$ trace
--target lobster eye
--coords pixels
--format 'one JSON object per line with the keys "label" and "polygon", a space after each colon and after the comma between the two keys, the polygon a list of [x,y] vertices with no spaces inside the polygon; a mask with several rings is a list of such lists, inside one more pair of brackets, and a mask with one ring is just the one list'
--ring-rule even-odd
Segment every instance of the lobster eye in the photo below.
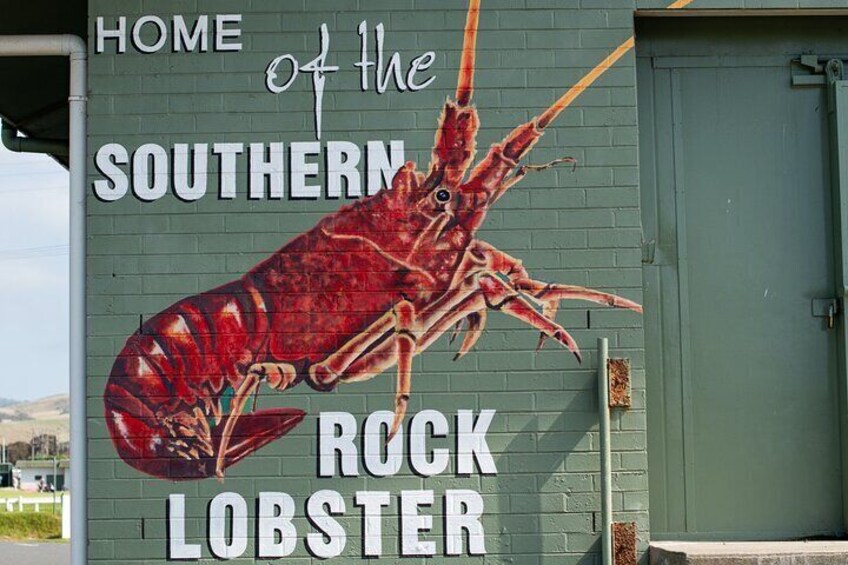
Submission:
{"label": "lobster eye", "polygon": [[444,203],[449,201],[451,197],[449,190],[441,189],[436,193],[435,197],[438,202]]}

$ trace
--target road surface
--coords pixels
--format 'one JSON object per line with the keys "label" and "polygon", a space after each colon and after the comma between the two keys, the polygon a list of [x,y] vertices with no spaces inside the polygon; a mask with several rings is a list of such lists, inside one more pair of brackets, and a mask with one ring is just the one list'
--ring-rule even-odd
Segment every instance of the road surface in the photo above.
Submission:
{"label": "road surface", "polygon": [[0,542],[0,554],[2,563],[21,565],[68,565],[70,561],[70,543],[49,543],[23,542]]}

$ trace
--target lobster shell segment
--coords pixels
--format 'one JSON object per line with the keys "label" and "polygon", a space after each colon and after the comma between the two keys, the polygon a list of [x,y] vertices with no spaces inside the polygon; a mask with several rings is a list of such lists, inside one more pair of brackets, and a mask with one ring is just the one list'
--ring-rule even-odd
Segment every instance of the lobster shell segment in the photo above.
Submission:
{"label": "lobster shell segment", "polygon": [[472,107],[462,107],[451,101],[447,101],[440,118],[431,159],[428,181],[425,185],[429,190],[441,185],[451,188],[459,186],[466,171],[474,159],[476,148],[476,134],[479,127],[479,120],[476,109]]}

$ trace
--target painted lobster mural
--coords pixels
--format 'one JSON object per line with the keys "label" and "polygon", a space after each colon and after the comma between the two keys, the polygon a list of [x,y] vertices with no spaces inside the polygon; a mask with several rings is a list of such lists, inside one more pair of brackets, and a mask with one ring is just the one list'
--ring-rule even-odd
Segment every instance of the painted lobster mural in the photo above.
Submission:
{"label": "painted lobster mural", "polygon": [[179,301],[147,321],[126,343],[113,365],[104,394],[106,423],[117,452],[127,464],[152,476],[180,481],[223,475],[224,470],[290,431],[304,419],[305,412],[292,408],[251,410],[247,402],[262,384],[280,392],[303,382],[319,391],[329,391],[341,384],[368,380],[396,366],[395,415],[388,438],[396,433],[403,421],[411,390],[411,360],[447,332],[466,331],[457,356],[465,355],[482,335],[489,310],[496,310],[520,320],[541,332],[540,346],[547,337],[559,342],[580,359],[580,350],[571,335],[553,319],[562,300],[577,299],[642,312],[639,303],[588,288],[535,281],[519,261],[476,237],[490,207],[529,172],[572,160],[565,158],[537,168],[519,164],[570,100],[561,100],[536,118],[514,129],[472,168],[479,118],[472,101],[479,0],[470,0],[455,100],[444,103],[427,174],[418,171],[411,161],[396,172],[390,188],[331,213],[234,282]]}

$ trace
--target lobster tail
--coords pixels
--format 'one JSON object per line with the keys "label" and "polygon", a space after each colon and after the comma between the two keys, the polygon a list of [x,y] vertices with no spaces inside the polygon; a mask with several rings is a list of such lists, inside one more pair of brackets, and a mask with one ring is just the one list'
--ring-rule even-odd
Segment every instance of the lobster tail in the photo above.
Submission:
{"label": "lobster tail", "polygon": [[160,478],[170,477],[169,458],[161,455],[161,447],[164,443],[166,435],[149,409],[139,400],[131,397],[127,391],[110,379],[104,394],[105,409],[104,414],[109,433],[117,452],[123,461],[134,468],[147,474]]}
{"label": "lobster tail", "polygon": [[[249,379],[241,374],[238,363],[248,360],[242,353],[251,345],[245,328],[256,329],[247,306],[212,295],[208,305],[214,306],[211,313],[204,313],[194,300],[183,301],[151,319],[129,339],[113,365],[104,394],[105,414],[108,430],[118,454],[130,466],[148,475],[169,480],[190,480],[223,475],[223,470],[288,432],[305,418],[304,411],[286,408],[244,413],[246,397],[257,389],[258,381],[247,387]],[[214,317],[219,333],[212,335],[210,322]]]}
{"label": "lobster tail", "polygon": [[[264,446],[281,437],[299,424],[305,418],[305,412],[295,408],[273,408],[242,415],[235,421],[222,461],[221,467],[225,469],[235,464]],[[217,441],[222,445],[220,436]],[[223,426],[219,429],[224,430]]]}
{"label": "lobster tail", "polygon": [[112,372],[104,394],[106,423],[115,448],[122,460],[137,470],[157,478],[178,481],[220,477],[222,469],[228,468],[262,447],[286,434],[303,420],[305,412],[292,408],[269,409],[243,415],[231,414],[222,417],[217,424],[210,423],[198,407],[193,411],[177,408],[168,411],[169,415],[157,414],[124,386],[128,381],[124,370],[131,361],[120,357]]}
{"label": "lobster tail", "polygon": [[146,474],[164,479],[187,480],[214,476],[216,457],[213,429],[199,408],[194,411],[172,395],[173,383],[163,375],[151,358],[143,353],[138,346],[139,335],[131,338],[113,366],[104,394],[105,417],[109,433],[118,454],[128,465]]}

